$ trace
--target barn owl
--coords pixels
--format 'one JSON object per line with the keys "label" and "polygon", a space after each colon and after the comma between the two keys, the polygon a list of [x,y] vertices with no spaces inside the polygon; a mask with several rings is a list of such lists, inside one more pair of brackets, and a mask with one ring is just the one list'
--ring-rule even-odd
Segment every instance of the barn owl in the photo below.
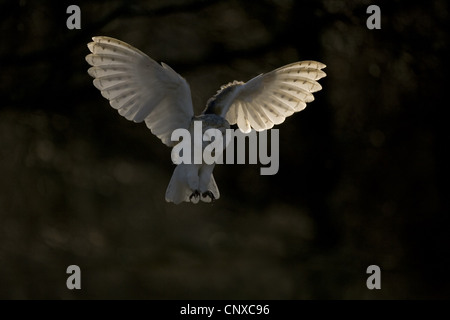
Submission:
{"label": "barn owl", "polygon": [[[259,131],[270,129],[275,125],[280,124],[289,116],[304,109],[307,103],[314,100],[313,93],[323,88],[317,81],[326,75],[321,69],[325,68],[324,64],[314,61],[294,62],[267,73],[258,75],[247,82],[234,81],[221,87],[214,96],[207,101],[205,110],[199,116],[194,116],[190,88],[186,80],[165,63],[159,64],[141,51],[126,43],[116,39],[104,36],[97,36],[87,45],[90,51],[85,60],[92,66],[87,72],[94,78],[93,84],[117,111],[122,116],[135,122],[145,122],[148,128],[167,146],[173,147],[178,143],[170,138],[174,130],[183,128],[192,132],[194,122],[201,121],[203,131],[213,127],[222,133],[235,123],[242,132],[247,133],[253,129]],[[211,202],[219,198],[220,194],[213,175],[214,164],[181,163],[176,166],[166,191],[166,201],[178,204],[182,202]]]}

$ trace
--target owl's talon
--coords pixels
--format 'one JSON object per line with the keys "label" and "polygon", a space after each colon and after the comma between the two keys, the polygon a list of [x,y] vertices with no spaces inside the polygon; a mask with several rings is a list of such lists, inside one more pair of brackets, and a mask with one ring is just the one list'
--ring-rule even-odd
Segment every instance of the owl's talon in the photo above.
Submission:
{"label": "owl's talon", "polygon": [[202,193],[202,198],[204,198],[209,197],[211,201],[209,202],[214,202],[216,199],[212,192],[208,190],[208,191]]}
{"label": "owl's talon", "polygon": [[200,194],[198,190],[196,190],[190,195],[189,199],[191,202],[196,203],[199,201]]}

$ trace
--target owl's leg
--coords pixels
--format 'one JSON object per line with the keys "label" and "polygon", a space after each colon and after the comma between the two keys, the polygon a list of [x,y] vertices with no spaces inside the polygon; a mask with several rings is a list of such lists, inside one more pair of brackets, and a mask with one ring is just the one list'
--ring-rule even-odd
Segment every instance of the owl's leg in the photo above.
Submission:
{"label": "owl's leg", "polygon": [[203,164],[199,171],[199,190],[201,194],[201,200],[204,202],[212,202],[217,199],[218,199],[220,195],[212,174],[215,164],[207,165]]}
{"label": "owl's leg", "polygon": [[191,164],[190,166],[189,164],[189,170],[187,170],[187,174],[186,174],[188,185],[192,192],[189,198],[190,201],[195,204],[199,202],[200,198],[199,185],[199,173],[200,165]]}

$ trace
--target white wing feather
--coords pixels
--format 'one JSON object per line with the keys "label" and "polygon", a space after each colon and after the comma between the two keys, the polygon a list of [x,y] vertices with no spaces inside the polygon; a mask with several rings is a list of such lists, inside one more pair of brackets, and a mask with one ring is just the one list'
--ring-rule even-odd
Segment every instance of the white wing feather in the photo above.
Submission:
{"label": "white wing feather", "polygon": [[136,122],[144,121],[149,129],[168,146],[175,145],[170,139],[173,130],[180,128],[188,129],[193,115],[193,109],[189,85],[182,77],[166,64],[159,64],[139,50],[119,40],[108,37],[101,36],[92,38],[94,42],[87,44],[91,54],[86,56],[86,60],[92,67],[87,71],[94,79],[93,84],[118,112],[127,119]]}
{"label": "white wing feather", "polygon": [[221,99],[226,104],[221,107],[221,115],[227,119],[230,124],[237,124],[241,131],[245,133],[250,132],[252,128],[258,131],[269,129],[275,125],[284,122],[285,118],[304,109],[307,103],[313,101],[315,97],[311,94],[322,89],[321,85],[316,81],[327,75],[321,69],[325,68],[324,64],[314,61],[303,61],[287,65],[272,71],[266,74],[262,74],[250,80],[244,84],[230,85],[235,86],[235,89],[229,92],[230,98]]}

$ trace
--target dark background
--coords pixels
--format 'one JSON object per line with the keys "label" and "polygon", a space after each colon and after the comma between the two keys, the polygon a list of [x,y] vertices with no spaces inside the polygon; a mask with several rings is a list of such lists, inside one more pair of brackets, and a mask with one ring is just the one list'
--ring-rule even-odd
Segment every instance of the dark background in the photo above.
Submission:
{"label": "dark background", "polygon": [[[99,1],[79,2],[19,0],[0,3],[0,91],[0,299],[106,299],[115,298],[172,299],[410,299],[449,298],[449,179],[448,81],[448,1],[440,0],[417,3],[410,1],[283,1],[195,0],[161,1]],[[94,35],[110,35],[136,46],[156,60],[169,64],[189,81],[197,114],[203,109],[206,102],[221,85],[233,80],[245,80],[294,61],[311,59],[325,62],[328,76],[321,81],[323,88],[305,110],[287,119],[280,128],[280,170],[276,176],[259,176],[260,165],[219,165],[214,172],[222,197],[213,204],[167,204],[163,197],[174,167],[170,160],[170,151],[142,124],[131,123],[118,115],[92,84],[84,58],[88,51],[86,45]],[[366,289],[366,269],[371,263],[382,267],[381,291]],[[71,291],[66,288],[66,268],[73,263],[81,267],[82,289]],[[81,7],[81,30],[66,29],[66,8],[73,3]],[[366,29],[367,8],[371,3],[381,6],[381,30]]]}

